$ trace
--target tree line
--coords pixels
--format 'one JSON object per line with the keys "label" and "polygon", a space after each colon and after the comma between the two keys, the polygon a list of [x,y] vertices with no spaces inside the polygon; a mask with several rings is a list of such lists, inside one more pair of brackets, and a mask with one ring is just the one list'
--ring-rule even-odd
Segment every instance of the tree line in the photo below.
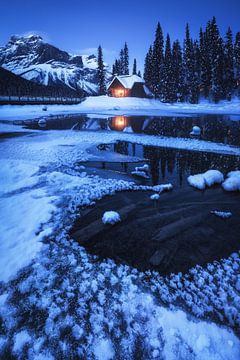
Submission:
{"label": "tree line", "polygon": [[182,47],[178,39],[172,43],[169,34],[167,34],[165,44],[161,25],[158,23],[153,44],[150,47],[145,58],[144,77],[146,84],[157,98],[164,102],[186,101],[192,103],[198,103],[200,96],[216,102],[223,100],[231,100],[233,96],[240,96],[240,32],[237,33],[234,41],[231,28],[229,27],[224,38],[222,38],[215,17],[213,17],[207,24],[205,29],[200,28],[199,39],[195,40],[191,37],[188,24],[186,25],[185,37]]}
{"label": "tree line", "polygon": [[[231,28],[229,27],[224,37],[221,36],[215,17],[213,17],[207,24],[205,28],[200,28],[199,39],[192,39],[190,32],[189,25],[186,24],[185,37],[182,45],[178,39],[172,43],[168,33],[165,40],[160,23],[157,24],[154,41],[146,54],[144,66],[144,80],[154,96],[164,102],[183,102],[198,103],[200,98],[205,98],[215,102],[222,100],[230,100],[235,96],[240,97],[240,32],[238,32],[234,38]],[[126,42],[121,50],[118,59],[116,59],[112,67],[112,75],[129,75],[129,50]],[[99,45],[98,52],[98,74],[99,94],[106,94],[105,68],[103,64],[102,49]],[[140,71],[137,71],[137,62],[134,58],[132,73],[141,76]]]}

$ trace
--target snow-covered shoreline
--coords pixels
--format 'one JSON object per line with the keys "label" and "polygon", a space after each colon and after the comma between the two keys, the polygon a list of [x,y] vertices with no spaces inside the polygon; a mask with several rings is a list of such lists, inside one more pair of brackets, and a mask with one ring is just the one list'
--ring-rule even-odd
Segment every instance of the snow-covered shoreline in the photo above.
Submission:
{"label": "snow-covered shoreline", "polygon": [[20,120],[37,118],[41,116],[75,114],[79,113],[86,114],[99,114],[108,116],[115,115],[124,115],[169,116],[180,116],[184,114],[224,114],[240,116],[240,100],[238,99],[232,100],[231,102],[223,101],[218,104],[210,103],[205,101],[198,104],[180,103],[171,104],[163,103],[158,100],[153,99],[129,98],[116,98],[105,96],[98,96],[94,97],[89,97],[81,103],[76,105],[49,105],[47,113],[42,111],[42,105],[0,105],[0,120]]}
{"label": "snow-covered shoreline", "polygon": [[[197,266],[186,274],[174,274],[166,278],[153,271],[144,273],[125,265],[118,265],[111,260],[99,260],[70,239],[68,233],[74,221],[79,215],[79,206],[92,204],[103,197],[132,187],[131,183],[122,180],[104,179],[94,175],[89,175],[75,162],[92,155],[87,153],[88,146],[104,141],[127,140],[132,134],[109,132],[104,138],[101,132],[46,131],[27,137],[9,138],[0,143],[1,185],[1,211],[2,227],[4,255],[0,300],[0,312],[3,334],[0,338],[0,355],[4,358],[9,354],[21,358],[27,350],[30,359],[52,359],[62,357],[97,359],[110,359],[120,352],[126,360],[133,360],[138,339],[142,338],[140,350],[145,352],[148,359],[158,358],[161,353],[167,358],[176,358],[176,352],[182,354],[187,360],[194,353],[198,359],[215,359],[217,354],[221,358],[234,360],[240,356],[240,341],[232,329],[239,324],[239,254],[235,253],[227,259],[211,264],[205,268]],[[136,135],[139,141],[153,141],[157,137]],[[215,317],[224,327],[207,321]],[[19,252],[24,253],[19,263]],[[13,261],[7,268],[8,259]]]}

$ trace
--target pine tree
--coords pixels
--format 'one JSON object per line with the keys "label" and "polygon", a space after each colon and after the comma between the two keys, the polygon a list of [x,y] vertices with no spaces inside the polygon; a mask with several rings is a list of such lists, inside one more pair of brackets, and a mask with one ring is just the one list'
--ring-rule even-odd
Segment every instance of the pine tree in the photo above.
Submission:
{"label": "pine tree", "polygon": [[120,51],[119,62],[118,60],[119,65],[118,72],[119,70],[119,75],[124,75],[124,69],[125,71],[124,66],[124,51],[122,48]]}
{"label": "pine tree", "polygon": [[171,43],[169,34],[167,34],[167,35],[164,60],[162,74],[162,93],[161,100],[164,102],[173,102],[177,99],[175,90],[174,88],[175,84],[173,76],[174,76],[173,69],[172,56]]}
{"label": "pine tree", "polygon": [[102,49],[100,45],[98,48],[98,64],[97,73],[98,83],[99,91],[99,95],[103,95],[106,93],[105,76],[105,71],[104,67],[103,58]]}
{"label": "pine tree", "polygon": [[113,63],[112,68],[112,75],[114,76],[116,73],[115,63],[114,65]]}
{"label": "pine tree", "polygon": [[137,65],[136,58],[134,58],[133,67],[133,69],[132,74],[135,75],[137,74]]}
{"label": "pine tree", "polygon": [[225,66],[225,89],[227,100],[231,100],[234,84],[234,72],[233,55],[234,51],[233,46],[233,41],[232,32],[230,28],[231,27],[229,27],[226,34],[226,40],[224,48]]}
{"label": "pine tree", "polygon": [[223,99],[224,99],[225,95],[224,84],[224,47],[223,42],[221,37],[219,36],[218,40],[217,49],[217,57],[213,65],[212,74],[212,95],[213,101],[217,103],[219,101]]}
{"label": "pine tree", "polygon": [[177,39],[173,44],[172,55],[173,72],[174,88],[176,96],[176,100],[179,101],[183,101],[183,68],[182,51],[180,43]]}
{"label": "pine tree", "polygon": [[152,47],[151,45],[147,54],[146,54],[144,66],[144,79],[147,86],[152,92],[153,90],[153,54]]}
{"label": "pine tree", "polygon": [[199,88],[196,74],[195,69],[195,58],[193,42],[190,36],[189,27],[187,23],[186,30],[186,35],[184,43],[184,66],[185,76],[184,83],[186,99],[191,103],[198,103],[199,93]]}
{"label": "pine tree", "polygon": [[211,86],[211,94],[214,101],[217,102],[224,98],[224,84],[223,80],[224,76],[224,55],[223,42],[220,36],[219,30],[216,22],[216,18],[214,16],[210,23],[209,32],[209,41],[208,43],[211,60],[211,69],[212,73]]}
{"label": "pine tree", "polygon": [[159,22],[157,25],[153,47],[152,64],[153,68],[152,85],[152,89],[156,97],[160,97],[161,95],[161,81],[162,77],[163,61],[164,55],[163,57],[164,44],[163,33]]}
{"label": "pine tree", "polygon": [[137,74],[139,77],[142,77],[140,69]]}
{"label": "pine tree", "polygon": [[235,79],[235,84],[237,91],[237,95],[240,96],[240,33],[239,31],[236,35],[236,37],[234,49],[234,61]]}
{"label": "pine tree", "polygon": [[113,75],[120,75],[120,61],[116,59],[114,65],[114,69],[115,73],[114,71]]}
{"label": "pine tree", "polygon": [[129,75],[129,53],[127,44],[126,41],[123,49],[123,75]]}
{"label": "pine tree", "polygon": [[203,95],[206,99],[209,95],[210,90],[211,86],[211,78],[212,74],[211,69],[211,63],[209,49],[209,41],[208,32],[203,32],[202,27],[200,30],[200,42],[199,46],[200,58],[200,66],[201,70],[200,77],[200,88]]}

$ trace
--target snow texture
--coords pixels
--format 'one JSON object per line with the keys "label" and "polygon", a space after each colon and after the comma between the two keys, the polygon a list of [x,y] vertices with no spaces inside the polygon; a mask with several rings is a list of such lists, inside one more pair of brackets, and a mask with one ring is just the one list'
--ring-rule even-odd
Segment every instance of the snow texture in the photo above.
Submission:
{"label": "snow texture", "polygon": [[[1,175],[5,176],[1,184],[1,245],[6,253],[1,252],[1,260],[11,254],[13,265],[3,277],[0,289],[0,319],[1,323],[0,354],[1,359],[15,358],[24,359],[102,359],[131,360],[135,358],[149,359],[214,359],[234,360],[240,358],[240,342],[236,333],[240,325],[240,257],[238,252],[225,259],[211,263],[204,267],[196,266],[184,274],[174,274],[164,277],[153,271],[142,272],[123,264],[117,264],[109,259],[102,260],[92,255],[69,238],[69,232],[79,215],[79,207],[91,205],[103,197],[124,190],[139,190],[159,192],[173,189],[171,184],[153,186],[139,186],[134,183],[116,179],[105,179],[87,172],[77,164],[91,157],[87,151],[89,145],[102,143],[103,134],[80,134],[48,132],[28,137],[10,138],[0,143]],[[8,263],[3,260],[1,271]],[[19,252],[24,260],[20,265]]]}

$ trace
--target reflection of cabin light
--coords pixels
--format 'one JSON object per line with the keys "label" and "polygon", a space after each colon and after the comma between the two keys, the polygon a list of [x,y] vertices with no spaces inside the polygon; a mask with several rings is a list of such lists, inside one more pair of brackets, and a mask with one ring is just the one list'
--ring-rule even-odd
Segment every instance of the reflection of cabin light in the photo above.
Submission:
{"label": "reflection of cabin light", "polygon": [[112,128],[115,130],[122,131],[127,126],[128,122],[126,117],[124,116],[117,116],[112,119]]}

